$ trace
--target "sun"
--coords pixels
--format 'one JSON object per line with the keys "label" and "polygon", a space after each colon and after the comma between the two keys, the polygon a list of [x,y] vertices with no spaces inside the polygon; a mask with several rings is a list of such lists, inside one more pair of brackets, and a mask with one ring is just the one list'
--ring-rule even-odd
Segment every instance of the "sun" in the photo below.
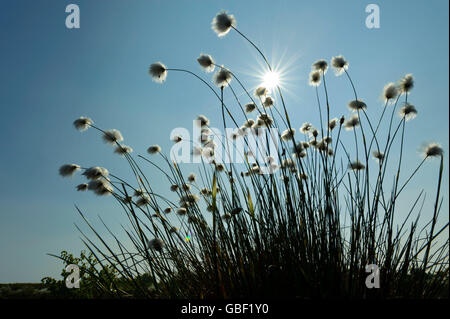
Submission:
{"label": "sun", "polygon": [[262,85],[268,89],[272,89],[280,85],[280,76],[278,72],[273,71],[269,71],[263,75],[263,81]]}

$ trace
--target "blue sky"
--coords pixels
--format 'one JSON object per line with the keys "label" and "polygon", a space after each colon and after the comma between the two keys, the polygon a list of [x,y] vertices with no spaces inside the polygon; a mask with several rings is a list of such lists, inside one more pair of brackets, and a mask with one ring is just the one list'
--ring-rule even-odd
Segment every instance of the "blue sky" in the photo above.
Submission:
{"label": "blue sky", "polygon": [[[350,71],[360,96],[368,103],[369,113],[378,114],[382,108],[380,93],[386,82],[395,82],[408,72],[414,74],[417,82],[409,100],[418,108],[419,116],[407,124],[407,138],[405,144],[405,172],[411,172],[420,160],[417,148],[424,141],[439,141],[448,155],[449,143],[448,2],[442,0],[420,1],[297,1],[158,1],[154,0],[68,1],[45,0],[35,1],[13,0],[0,2],[0,104],[4,121],[0,127],[4,141],[0,165],[0,282],[36,282],[46,275],[58,276],[62,264],[45,253],[58,253],[64,249],[77,254],[83,247],[73,223],[84,226],[75,212],[75,203],[94,221],[99,214],[117,231],[126,222],[112,198],[99,198],[90,193],[78,193],[74,188],[82,179],[61,179],[57,171],[61,164],[74,162],[84,166],[101,165],[122,176],[129,174],[125,161],[114,154],[93,129],[80,134],[72,126],[73,120],[82,115],[90,116],[101,128],[118,128],[137,154],[143,154],[149,145],[158,143],[167,151],[170,147],[169,134],[174,127],[192,128],[192,120],[199,114],[206,114],[218,127],[221,119],[217,101],[201,84],[182,74],[170,73],[165,84],[158,85],[146,74],[150,63],[161,60],[168,66],[190,69],[204,75],[195,61],[201,52],[212,54],[216,61],[229,67],[252,87],[258,84],[257,71],[261,64],[253,49],[234,32],[219,39],[210,28],[211,19],[222,8],[235,15],[238,28],[258,44],[272,61],[285,67],[286,100],[292,121],[297,128],[306,120],[318,124],[314,91],[307,82],[311,64],[318,59],[343,54],[350,62]],[[346,103],[354,97],[345,77],[337,77],[328,72],[332,116],[347,115]],[[431,198],[436,186],[438,161],[429,161],[401,199],[405,208],[423,187]],[[81,14],[81,28],[69,30],[65,26],[65,6],[71,3],[79,4]],[[365,28],[366,7],[371,2],[380,6],[381,27],[376,29]],[[448,157],[446,157],[443,215],[448,217]],[[157,188],[168,187],[159,174],[148,167],[148,176]],[[424,218],[430,217],[431,210],[424,209]]]}

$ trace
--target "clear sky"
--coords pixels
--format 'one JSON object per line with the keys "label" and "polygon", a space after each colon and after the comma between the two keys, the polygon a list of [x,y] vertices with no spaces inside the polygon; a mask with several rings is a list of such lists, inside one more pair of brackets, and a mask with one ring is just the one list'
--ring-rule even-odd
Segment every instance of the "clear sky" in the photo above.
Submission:
{"label": "clear sky", "polygon": [[[318,125],[314,92],[307,82],[311,64],[320,57],[329,60],[340,53],[350,61],[349,71],[355,81],[358,92],[368,105],[368,111],[378,115],[382,108],[381,91],[386,83],[398,80],[407,73],[413,73],[417,82],[409,100],[418,108],[419,116],[408,124],[405,151],[405,172],[411,172],[420,160],[417,148],[424,141],[439,141],[446,152],[443,215],[448,217],[449,83],[448,0],[409,1],[364,1],[360,0],[332,1],[249,1],[235,0],[219,1],[113,0],[107,1],[63,0],[1,0],[0,8],[0,103],[3,122],[0,128],[3,144],[0,161],[0,282],[38,282],[44,275],[59,276],[62,264],[45,253],[58,253],[64,249],[77,254],[83,247],[74,223],[84,226],[73,207],[76,203],[92,221],[100,214],[115,230],[120,231],[120,223],[126,224],[123,214],[111,198],[99,198],[91,193],[76,192],[74,188],[82,178],[62,179],[58,174],[59,165],[66,163],[77,163],[83,166],[104,166],[118,175],[128,176],[129,171],[124,160],[113,154],[110,146],[104,144],[93,129],[80,134],[71,126],[74,119],[83,115],[91,117],[101,128],[118,128],[137,154],[143,154],[149,145],[158,143],[167,151],[171,145],[169,134],[174,127],[192,128],[192,120],[199,114],[205,114],[219,127],[221,118],[216,100],[201,84],[182,74],[169,73],[166,84],[159,85],[151,81],[146,70],[152,62],[161,61],[168,66],[190,69],[210,78],[197,66],[196,59],[201,52],[213,55],[216,61],[229,67],[252,86],[259,84],[255,76],[261,62],[253,49],[234,32],[219,40],[210,27],[211,20],[219,10],[226,9],[236,17],[238,28],[256,42],[273,62],[287,68],[285,79],[288,110],[296,128],[308,120]],[[401,200],[405,208],[423,187],[431,200],[436,187],[438,161],[429,161]],[[345,77],[337,78],[329,71],[332,116],[347,115],[346,103],[354,97]],[[72,2],[78,4],[81,12],[81,28],[69,30],[65,25],[65,7]],[[380,29],[369,29],[365,27],[366,7],[371,2],[380,6]],[[166,187],[159,174],[148,167],[147,174],[156,189]],[[429,218],[432,210],[424,209],[424,217]]]}

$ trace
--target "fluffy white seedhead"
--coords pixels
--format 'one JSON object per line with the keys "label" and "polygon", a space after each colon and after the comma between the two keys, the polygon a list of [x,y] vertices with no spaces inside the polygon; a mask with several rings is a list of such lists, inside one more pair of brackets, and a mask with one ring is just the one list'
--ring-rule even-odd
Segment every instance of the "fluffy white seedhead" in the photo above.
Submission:
{"label": "fluffy white seedhead", "polygon": [[106,178],[109,174],[108,170],[105,168],[95,166],[97,167],[91,167],[85,170],[82,175],[86,176],[87,179],[95,180],[101,178],[99,177],[104,177]]}
{"label": "fluffy white seedhead", "polygon": [[160,62],[156,62],[156,63],[151,64],[149,68],[149,73],[153,80],[154,81],[160,83],[164,82],[166,80],[167,74],[167,69],[165,65]]}
{"label": "fluffy white seedhead", "polygon": [[347,70],[349,65],[348,61],[341,55],[332,57],[331,64],[334,69],[336,75],[338,76],[345,72],[345,70]]}
{"label": "fluffy white seedhead", "polygon": [[149,196],[145,194],[143,195],[141,195],[136,202],[136,206],[140,207],[148,205],[151,203],[151,200]]}
{"label": "fluffy white seedhead", "polygon": [[161,252],[163,249],[165,245],[163,241],[162,240],[158,238],[154,238],[148,242],[148,245],[150,249],[155,250],[159,252]]}
{"label": "fluffy white seedhead", "polygon": [[161,152],[161,147],[158,145],[153,145],[151,146],[147,149],[147,152],[150,154],[156,154]]}
{"label": "fluffy white seedhead", "polygon": [[215,66],[213,58],[209,55],[205,54],[201,54],[199,58],[197,58],[197,60],[201,67],[207,72],[213,72],[215,68]]}
{"label": "fluffy white seedhead", "polygon": [[383,90],[383,99],[387,102],[394,99],[398,96],[398,87],[393,82],[389,82],[391,83],[386,84]]}
{"label": "fluffy white seedhead", "polygon": [[365,169],[365,165],[361,162],[359,160],[349,163],[349,168],[352,170],[361,170]]}
{"label": "fluffy white seedhead", "polygon": [[265,113],[262,113],[258,115],[257,120],[255,124],[260,127],[263,126],[269,127],[272,126],[273,122],[273,120],[269,115]]}
{"label": "fluffy white seedhead", "polygon": [[261,86],[261,87],[256,88],[254,94],[255,96],[259,98],[263,97],[267,95],[268,91],[266,88]]}
{"label": "fluffy white seedhead", "polygon": [[399,86],[401,93],[406,93],[410,91],[414,86],[414,79],[412,74],[407,74],[400,80],[399,85]]}
{"label": "fluffy white seedhead", "polygon": [[263,104],[263,106],[267,108],[268,107],[269,107],[273,106],[274,102],[273,98],[269,96],[267,96],[264,101]]}
{"label": "fluffy white seedhead", "polygon": [[80,117],[74,121],[73,124],[77,130],[82,131],[84,131],[88,129],[93,123],[93,121],[88,117]]}
{"label": "fluffy white seedhead", "polygon": [[348,108],[353,111],[357,111],[364,110],[368,107],[367,106],[362,100],[358,99],[359,100],[353,100],[348,103]]}
{"label": "fluffy white seedhead", "polygon": [[66,165],[62,165],[59,169],[59,174],[63,177],[71,177],[76,171],[80,170],[80,166],[76,164],[64,164]]}
{"label": "fluffy white seedhead", "polygon": [[230,30],[232,26],[235,27],[236,25],[236,21],[233,15],[227,14],[226,11],[222,11],[217,14],[213,19],[211,24],[212,26],[213,31],[220,37],[222,37],[226,35]]}
{"label": "fluffy white seedhead", "polygon": [[319,86],[321,82],[321,75],[320,71],[314,70],[310,72],[309,79],[309,84],[312,86]]}
{"label": "fluffy white seedhead", "polygon": [[383,160],[385,155],[384,154],[383,152],[376,150],[372,152],[373,157],[378,161],[382,161]]}
{"label": "fluffy white seedhead", "polygon": [[86,191],[88,188],[88,184],[85,183],[77,185],[76,189],[78,190],[76,191]]}
{"label": "fluffy white seedhead", "polygon": [[123,137],[120,132],[119,130],[115,129],[110,129],[112,130],[108,130],[103,133],[102,137],[105,143],[114,144],[117,142],[119,142],[123,141]]}
{"label": "fluffy white seedhead", "polygon": [[331,131],[337,126],[338,120],[337,118],[334,118],[330,120],[328,126],[330,131]]}
{"label": "fluffy white seedhead", "polygon": [[198,115],[196,121],[197,126],[202,127],[209,126],[210,122],[208,118],[204,115]]}
{"label": "fluffy white seedhead", "polygon": [[301,126],[300,130],[303,134],[307,134],[311,132],[313,129],[313,125],[311,123],[307,122],[306,122]]}
{"label": "fluffy white seedhead", "polygon": [[133,149],[131,147],[124,145],[119,145],[115,148],[114,152],[120,155],[124,155],[123,156],[132,152],[133,152]]}
{"label": "fluffy white seedhead", "polygon": [[93,180],[88,183],[88,189],[93,191],[95,194],[100,196],[107,195],[111,194],[113,191],[113,189],[110,183],[105,179],[95,179],[97,180]]}
{"label": "fluffy white seedhead", "polygon": [[346,130],[352,130],[360,124],[359,117],[358,115],[354,114],[346,121],[345,120],[344,126]]}
{"label": "fluffy white seedhead", "polygon": [[286,129],[286,130],[282,132],[281,137],[284,141],[288,141],[288,140],[292,139],[295,134],[295,129],[291,128],[293,129]]}
{"label": "fluffy white seedhead", "polygon": [[415,118],[416,117],[418,113],[414,105],[407,103],[401,108],[399,112],[399,116],[403,118],[407,121],[408,121]]}
{"label": "fluffy white seedhead", "polygon": [[442,147],[440,144],[433,142],[428,144],[423,147],[423,153],[425,157],[425,158],[429,158],[443,156],[444,152]]}
{"label": "fluffy white seedhead", "polygon": [[252,113],[256,108],[256,105],[253,103],[249,103],[245,105],[245,111],[248,115],[248,113]]}
{"label": "fluffy white seedhead", "polygon": [[196,181],[196,175],[194,173],[190,173],[187,179],[188,179],[189,182],[192,183]]}
{"label": "fluffy white seedhead", "polygon": [[326,61],[322,59],[317,61],[312,65],[313,70],[323,72],[321,73],[326,73],[328,68],[328,65]]}
{"label": "fluffy white seedhead", "polygon": [[224,88],[228,86],[232,78],[231,72],[226,69],[222,67],[214,74],[213,79],[214,83],[220,88]]}

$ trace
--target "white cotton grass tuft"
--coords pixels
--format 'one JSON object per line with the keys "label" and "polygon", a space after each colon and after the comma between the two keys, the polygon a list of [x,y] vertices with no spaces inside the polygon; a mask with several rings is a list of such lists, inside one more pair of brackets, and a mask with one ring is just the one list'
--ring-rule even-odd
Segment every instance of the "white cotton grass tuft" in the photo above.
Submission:
{"label": "white cotton grass tuft", "polygon": [[331,64],[334,69],[336,77],[344,73],[348,68],[349,64],[347,60],[341,55],[332,57]]}
{"label": "white cotton grass tuft", "polygon": [[226,11],[220,11],[213,19],[211,25],[213,30],[219,37],[223,37],[224,36],[230,31],[231,27],[235,27],[236,25],[236,21],[233,15],[229,14],[228,15]]}
{"label": "white cotton grass tuft", "polygon": [[383,152],[376,150],[372,152],[373,157],[378,161],[380,162],[384,159],[385,155]]}
{"label": "white cotton grass tuft", "polygon": [[330,131],[331,131],[337,126],[338,120],[337,118],[334,118],[330,120],[328,126]]}
{"label": "white cotton grass tuft", "polygon": [[383,93],[383,98],[386,103],[395,99],[398,95],[398,88],[396,84],[392,82],[390,82],[384,86]]}
{"label": "white cotton grass tuft", "polygon": [[188,176],[187,180],[191,183],[195,182],[196,181],[196,177],[195,173],[190,173]]}
{"label": "white cotton grass tuft", "polygon": [[359,117],[357,114],[353,114],[346,122],[345,120],[344,126],[346,130],[351,130],[355,129],[355,127],[359,126],[360,122]]}
{"label": "white cotton grass tuft", "polygon": [[312,66],[313,70],[321,72],[325,74],[327,72],[328,66],[327,62],[325,60],[321,59],[315,62],[314,62]]}
{"label": "white cotton grass tuft", "polygon": [[227,87],[230,82],[232,78],[232,75],[230,71],[221,66],[220,70],[219,70],[214,74],[213,79],[214,83],[220,88],[224,88]]}
{"label": "white cotton grass tuft", "polygon": [[80,117],[74,121],[73,124],[77,130],[82,131],[84,131],[88,129],[93,123],[93,121],[88,117]]}
{"label": "white cotton grass tuft", "polygon": [[200,114],[202,115],[198,115],[196,121],[197,126],[202,127],[209,126],[210,122],[208,118],[204,115]]}
{"label": "white cotton grass tuft", "polygon": [[186,215],[187,211],[186,208],[182,207],[178,208],[176,212],[178,214],[176,215],[182,216]]}
{"label": "white cotton grass tuft", "polygon": [[256,108],[256,107],[255,103],[249,103],[245,105],[245,112],[248,114],[253,112]]}
{"label": "white cotton grass tuft", "polygon": [[273,98],[269,96],[265,97],[265,98],[263,102],[263,106],[267,108],[273,106],[274,102]]}
{"label": "white cotton grass tuft", "polygon": [[414,78],[412,74],[406,74],[399,82],[399,86],[401,94],[402,93],[408,93],[414,86]]}
{"label": "white cotton grass tuft", "polygon": [[261,87],[256,88],[254,92],[254,95],[259,98],[266,96],[268,94],[268,90],[265,87],[261,86]]}
{"label": "white cotton grass tuft", "polygon": [[63,177],[72,177],[76,171],[80,170],[81,167],[79,165],[75,164],[63,164],[59,169],[59,174]]}
{"label": "white cotton grass tuft", "polygon": [[149,196],[145,194],[144,194],[140,196],[136,202],[136,206],[140,207],[148,205],[151,203],[151,200]]}
{"label": "white cotton grass tuft", "polygon": [[107,195],[113,193],[113,189],[110,183],[105,179],[97,179],[90,181],[88,184],[88,189],[94,191],[94,193],[100,196]]}
{"label": "white cotton grass tuft", "polygon": [[154,81],[158,83],[162,83],[166,80],[167,74],[167,67],[163,64],[161,62],[158,62],[151,64],[148,71],[153,80]]}
{"label": "white cotton grass tuft", "polygon": [[286,130],[282,132],[281,137],[284,141],[287,141],[293,138],[295,134],[295,129],[291,128],[293,129],[286,129]]}
{"label": "white cotton grass tuft", "polygon": [[156,154],[161,152],[161,148],[160,146],[155,144],[155,145],[150,146],[147,150],[148,153],[151,154]]}
{"label": "white cotton grass tuft", "polygon": [[349,168],[352,170],[361,170],[365,169],[365,165],[361,162],[359,160],[355,160],[357,161],[351,162],[349,164]]}
{"label": "white cotton grass tuft", "polygon": [[303,134],[307,134],[311,132],[313,129],[313,125],[311,123],[307,122],[306,122],[304,123],[303,123],[300,129],[300,130]]}
{"label": "white cotton grass tuft", "polygon": [[399,116],[405,119],[405,121],[408,121],[414,119],[417,115],[418,113],[414,105],[407,103],[399,110]]}
{"label": "white cotton grass tuft", "polygon": [[86,191],[88,188],[88,184],[84,183],[80,184],[76,186],[77,191]]}
{"label": "white cotton grass tuft", "polygon": [[359,100],[353,100],[348,103],[348,105],[347,105],[350,110],[355,111],[365,110],[367,107],[367,106],[362,100],[358,99]]}
{"label": "white cotton grass tuft", "polygon": [[116,129],[111,129],[104,132],[102,136],[103,140],[105,143],[114,144],[117,142],[119,142],[123,141],[123,138],[120,131]]}
{"label": "white cotton grass tuft", "polygon": [[174,136],[172,140],[174,143],[178,143],[182,141],[182,137],[178,135]]}
{"label": "white cotton grass tuft", "polygon": [[148,241],[148,247],[153,250],[155,250],[159,252],[161,252],[165,246],[164,241],[158,238],[155,238]]}
{"label": "white cotton grass tuft", "polygon": [[115,148],[114,152],[120,155],[125,155],[133,152],[133,149],[129,146],[123,145],[119,145]]}
{"label": "white cotton grass tuft", "polygon": [[88,179],[93,180],[100,179],[98,178],[102,177],[106,178],[109,174],[108,170],[106,168],[95,166],[96,167],[91,167],[85,170],[82,174],[83,175]]}
{"label": "white cotton grass tuft", "polygon": [[254,123],[259,125],[257,126],[264,126],[268,127],[272,126],[273,122],[273,120],[269,115],[265,113],[262,113],[258,115],[257,119],[257,123]]}
{"label": "white cotton grass tuft", "polygon": [[319,86],[321,82],[321,76],[320,71],[314,70],[310,72],[309,79],[309,85],[314,86]]}
{"label": "white cotton grass tuft", "polygon": [[433,142],[429,143],[422,146],[422,152],[425,158],[431,158],[436,157],[443,156],[444,152],[442,147],[439,143]]}
{"label": "white cotton grass tuft", "polygon": [[197,60],[200,65],[205,71],[209,73],[214,71],[215,67],[215,64],[213,58],[209,55],[205,54],[201,54]]}

